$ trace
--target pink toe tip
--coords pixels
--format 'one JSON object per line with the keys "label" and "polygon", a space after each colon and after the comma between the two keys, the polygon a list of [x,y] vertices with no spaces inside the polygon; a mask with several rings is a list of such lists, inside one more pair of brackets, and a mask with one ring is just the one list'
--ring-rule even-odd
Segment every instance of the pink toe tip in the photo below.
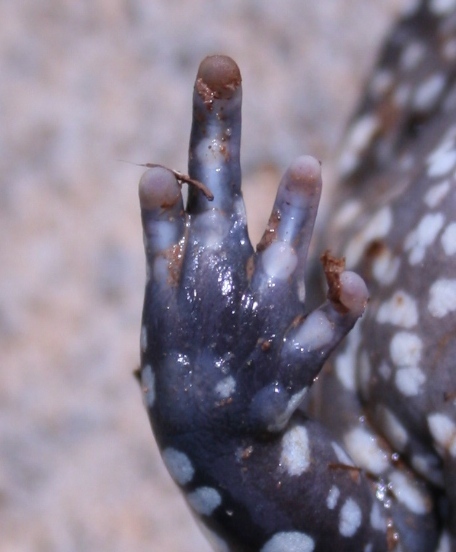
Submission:
{"label": "pink toe tip", "polygon": [[345,271],[340,274],[340,291],[339,300],[350,312],[356,316],[361,316],[366,308],[369,297],[367,287],[363,279],[356,273],[349,271]]}
{"label": "pink toe tip", "polygon": [[163,167],[154,167],[146,171],[142,176],[139,183],[139,195],[141,208],[147,210],[151,210],[160,208],[163,209],[169,208],[176,204],[180,196],[180,187],[173,173],[169,170]]}

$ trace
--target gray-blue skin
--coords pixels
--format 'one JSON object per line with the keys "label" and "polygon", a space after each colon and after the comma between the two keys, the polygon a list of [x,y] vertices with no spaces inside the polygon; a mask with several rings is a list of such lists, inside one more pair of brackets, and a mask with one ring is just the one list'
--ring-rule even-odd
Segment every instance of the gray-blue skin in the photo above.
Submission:
{"label": "gray-blue skin", "polygon": [[341,164],[345,173],[324,241],[367,279],[372,299],[366,314],[309,391],[312,400],[303,413],[302,400],[332,350],[362,315],[368,294],[362,280],[328,255],[323,260],[329,287],[327,302],[310,314],[306,311],[304,277],[308,247],[320,195],[321,181],[319,162],[307,156],[294,161],[282,180],[268,227],[255,253],[249,242],[240,187],[239,155],[241,86],[239,72],[233,61],[221,56],[206,59],[199,68],[194,95],[194,118],[190,147],[189,177],[202,182],[215,197],[211,203],[199,188],[191,186],[186,210],[175,175],[159,166],[148,171],[139,182],[148,274],[143,316],[141,374],[145,403],[166,465],[191,506],[211,532],[218,550],[268,552],[359,551],[455,552],[455,528],[456,385],[452,359],[456,306],[453,270],[456,258],[453,176],[456,166],[456,97],[454,83],[456,20],[451,2],[426,1],[394,29],[367,90],[363,104],[353,123]]}
{"label": "gray-blue skin", "polygon": [[[456,272],[456,227],[455,164],[456,146],[456,4],[452,2],[424,1],[395,27],[383,50],[375,70],[367,85],[362,103],[350,126],[347,144],[341,155],[341,166],[344,176],[338,187],[334,211],[328,221],[325,245],[337,253],[346,255],[347,267],[360,272],[367,283],[371,297],[369,308],[357,327],[358,335],[338,351],[314,388],[314,416],[333,430],[357,463],[366,469],[374,467],[376,476],[391,484],[395,458],[400,458],[438,498],[426,508],[438,512],[442,526],[440,550],[456,551],[456,339],[456,306],[452,298]],[[362,436],[358,444],[369,435],[374,442],[379,463],[359,460],[353,435]],[[403,535],[412,551],[422,537],[406,531]],[[352,375],[345,370],[344,363],[354,367]],[[430,541],[426,550],[435,550]]]}

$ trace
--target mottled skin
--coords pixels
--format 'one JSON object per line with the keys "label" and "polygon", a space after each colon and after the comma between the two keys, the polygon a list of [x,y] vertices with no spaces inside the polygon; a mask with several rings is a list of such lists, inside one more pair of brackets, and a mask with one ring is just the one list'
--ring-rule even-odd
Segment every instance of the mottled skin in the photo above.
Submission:
{"label": "mottled skin", "polygon": [[[311,313],[306,310],[304,281],[307,253],[321,191],[321,170],[317,160],[304,156],[293,162],[281,181],[267,230],[254,252],[248,239],[239,166],[241,83],[238,67],[229,58],[217,56],[203,60],[196,79],[188,177],[202,182],[214,196],[211,202],[201,189],[191,185],[185,209],[175,173],[156,166],[145,173],[139,185],[148,273],[141,340],[141,382],[153,429],[167,467],[222,552],[286,552],[353,551],[456,552],[456,452],[456,377],[453,367],[456,312],[456,202],[453,190],[456,165],[456,13],[451,1],[435,0],[422,3],[394,29],[352,124],[341,160],[342,180],[323,246],[347,258],[347,268],[327,254],[323,262],[329,289],[323,305]],[[364,275],[372,298],[367,312],[312,386],[329,355],[362,314],[368,297],[364,283],[351,269]]]}
{"label": "mottled skin", "polygon": [[[369,308],[357,328],[357,332],[333,358],[314,390],[316,399],[313,414],[334,431],[358,464],[368,469],[374,464],[357,458],[356,447],[361,442],[349,437],[360,430],[371,437],[376,449],[387,456],[390,449],[427,482],[430,491],[443,494],[443,498],[432,506],[435,512],[443,504],[441,522],[444,526],[440,550],[456,550],[456,398],[455,341],[456,309],[453,299],[456,271],[454,223],[456,219],[455,173],[456,167],[456,9],[455,2],[421,2],[417,9],[398,24],[384,48],[375,71],[368,84],[362,104],[350,127],[347,144],[341,156],[341,168],[344,174],[335,198],[338,210],[329,218],[325,244],[335,252],[346,255],[347,267],[359,271],[365,279],[371,295]],[[389,482],[393,463],[378,462],[376,475]],[[324,408],[329,402],[337,408]]]}

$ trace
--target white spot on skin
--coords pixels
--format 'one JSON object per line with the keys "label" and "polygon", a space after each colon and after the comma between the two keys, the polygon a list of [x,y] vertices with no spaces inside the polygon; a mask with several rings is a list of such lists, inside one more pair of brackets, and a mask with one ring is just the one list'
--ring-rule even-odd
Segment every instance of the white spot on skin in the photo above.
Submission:
{"label": "white spot on skin", "polygon": [[408,259],[411,265],[415,265],[421,263],[424,259],[427,247],[431,245],[439,232],[443,226],[445,218],[442,213],[432,213],[424,216],[416,228],[407,235],[404,242],[404,247],[406,251],[410,251]]}
{"label": "white spot on skin", "polygon": [[399,257],[393,255],[390,250],[385,247],[375,256],[372,265],[372,273],[377,282],[383,285],[389,285],[395,281],[400,267],[401,262]]}
{"label": "white spot on skin", "polygon": [[379,365],[378,371],[381,377],[386,381],[390,379],[392,372],[392,367],[384,361]]}
{"label": "white spot on skin", "polygon": [[456,279],[439,279],[432,284],[429,291],[428,309],[432,316],[437,318],[441,318],[456,310]]}
{"label": "white spot on skin", "polygon": [[186,496],[191,507],[200,515],[210,516],[217,507],[221,504],[222,500],[218,491],[209,487],[201,487]]}
{"label": "white spot on skin", "polygon": [[331,444],[339,462],[344,465],[349,466],[354,466],[354,464],[345,451],[336,442],[332,442]]}
{"label": "white spot on skin", "polygon": [[441,536],[437,547],[436,552],[451,552],[451,541],[449,533],[446,531],[444,531]]}
{"label": "white spot on skin", "polygon": [[426,193],[424,197],[424,201],[428,207],[433,208],[437,207],[449,192],[451,187],[449,181],[446,180],[442,182],[431,187]]}
{"label": "white spot on skin", "polygon": [[346,339],[346,345],[345,350],[336,357],[335,362],[335,371],[339,380],[346,389],[353,392],[356,391],[356,380],[355,376],[356,358],[361,341],[361,335],[360,326],[358,323],[349,334]]}
{"label": "white spot on skin", "polygon": [[416,334],[409,332],[397,332],[392,338],[389,349],[391,358],[395,365],[399,367],[414,367],[418,365],[421,359],[422,345],[422,341]]}
{"label": "white spot on skin", "polygon": [[372,114],[367,114],[357,120],[349,130],[347,141],[347,145],[339,161],[339,169],[344,176],[355,170],[358,164],[360,155],[365,151],[375,134],[379,128],[379,122],[376,116]]}
{"label": "white spot on skin", "polygon": [[371,525],[374,530],[382,531],[386,531],[386,521],[382,513],[379,503],[376,501],[374,501],[370,516],[370,521]]}
{"label": "white spot on skin", "polygon": [[230,397],[234,393],[236,386],[236,381],[232,376],[228,376],[217,383],[216,388],[215,386],[215,391],[221,398],[225,399]]}
{"label": "white spot on skin", "polygon": [[386,407],[383,405],[378,405],[376,409],[378,424],[389,441],[394,448],[399,451],[403,451],[408,441],[408,434],[406,430],[399,421],[397,417]]}
{"label": "white spot on skin", "polygon": [[440,413],[434,413],[427,416],[428,427],[435,442],[443,452],[449,453],[454,458],[456,458],[456,425],[447,415]]}
{"label": "white spot on skin", "polygon": [[416,325],[418,321],[418,310],[416,300],[404,291],[402,290],[397,290],[389,300],[383,302],[378,310],[376,317],[377,322],[382,324],[387,323],[393,324],[408,329]]}
{"label": "white spot on skin", "polygon": [[308,389],[309,388],[305,387],[301,391],[294,394],[290,399],[285,410],[278,416],[274,424],[268,425],[268,431],[273,432],[281,431],[285,427],[289,420],[291,416],[300,405]]}
{"label": "white spot on skin", "polygon": [[429,76],[423,83],[422,82],[415,92],[413,99],[413,103],[414,107],[420,110],[428,110],[433,107],[434,104],[443,90],[446,84],[446,78],[442,73]]}
{"label": "white spot on skin", "polygon": [[151,366],[150,365],[146,365],[141,372],[141,385],[143,396],[143,401],[146,408],[153,408],[155,401],[155,375]]}
{"label": "white spot on skin", "polygon": [[190,482],[193,478],[195,471],[190,460],[187,455],[173,448],[166,448],[162,454],[163,460],[173,480],[179,485],[184,485]]}
{"label": "white spot on skin", "polygon": [[287,243],[276,241],[271,244],[267,249],[263,251],[261,258],[264,271],[270,278],[276,278],[280,280],[287,279],[294,271],[297,265],[297,256],[293,247]]}
{"label": "white spot on skin", "polygon": [[419,64],[425,53],[425,49],[424,45],[418,42],[412,42],[407,45],[401,56],[400,61],[401,68],[404,70],[412,70]]}
{"label": "white spot on skin", "polygon": [[391,473],[389,478],[392,485],[392,490],[398,501],[404,505],[408,510],[416,514],[421,515],[427,514],[432,509],[432,503],[427,496],[422,493],[416,482],[408,477],[403,473],[396,471]]}
{"label": "white spot on skin", "polygon": [[441,243],[446,255],[451,256],[456,253],[456,223],[453,222],[447,226],[441,237]]}
{"label": "white spot on skin", "polygon": [[349,200],[344,203],[337,213],[334,222],[336,228],[341,229],[352,223],[361,212],[362,210],[362,205],[360,201],[356,200]]}
{"label": "white spot on skin", "polygon": [[450,128],[436,149],[427,157],[426,162],[428,166],[427,175],[432,178],[445,176],[455,168],[456,164],[456,151],[454,141],[456,128]]}
{"label": "white spot on skin", "polygon": [[334,334],[333,325],[327,318],[323,312],[319,311],[314,311],[307,317],[301,326],[294,335],[293,340],[295,347],[304,351],[309,352],[318,349],[320,349],[331,342]]}
{"label": "white spot on skin", "polygon": [[147,350],[147,340],[148,342],[147,335],[147,328],[144,326],[142,326],[141,331],[140,339],[140,343],[141,351],[144,352]]}
{"label": "white spot on skin", "polygon": [[422,391],[422,387],[426,381],[426,376],[419,367],[409,367],[407,368],[402,368],[398,369],[395,375],[395,384],[398,390],[405,396],[409,397],[418,395]]}
{"label": "white spot on skin", "polygon": [[315,547],[315,543],[313,539],[304,533],[291,531],[289,532],[283,532],[277,533],[262,547],[260,552],[313,552]]}
{"label": "white spot on skin", "polygon": [[361,467],[376,475],[383,473],[389,467],[388,455],[380,446],[377,439],[372,433],[361,427],[358,427],[353,429],[344,436],[344,443],[350,455],[353,459],[356,465]]}
{"label": "white spot on skin", "polygon": [[456,0],[431,0],[430,4],[430,8],[432,12],[436,15],[441,16],[451,13],[456,7]]}
{"label": "white spot on skin", "polygon": [[193,232],[203,246],[210,248],[215,248],[221,245],[228,234],[230,229],[230,224],[226,216],[217,209],[212,209],[198,214],[194,217],[193,224]]}
{"label": "white spot on skin", "polygon": [[295,426],[285,433],[282,439],[282,450],[280,458],[280,464],[287,472],[291,476],[299,476],[307,470],[310,464],[310,449],[307,431],[304,426]]}
{"label": "white spot on skin", "polygon": [[335,508],[337,504],[338,500],[340,496],[340,491],[338,487],[334,485],[330,488],[330,490],[327,496],[326,502],[327,508],[331,510]]}
{"label": "white spot on skin", "polygon": [[347,268],[352,268],[357,264],[365,250],[367,245],[378,239],[385,237],[389,232],[392,227],[393,221],[392,211],[391,211],[390,207],[384,207],[373,215],[363,230],[354,236],[350,241],[346,250],[346,260]]}
{"label": "white spot on skin", "polygon": [[352,498],[348,498],[342,507],[339,516],[339,531],[342,536],[349,537],[353,536],[357,531],[361,524],[362,518],[362,514],[361,510],[359,506]]}

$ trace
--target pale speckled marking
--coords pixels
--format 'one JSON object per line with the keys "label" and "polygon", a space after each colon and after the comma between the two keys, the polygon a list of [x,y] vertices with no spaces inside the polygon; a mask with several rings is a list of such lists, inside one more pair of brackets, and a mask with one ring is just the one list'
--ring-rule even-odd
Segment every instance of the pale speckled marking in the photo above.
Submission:
{"label": "pale speckled marking", "polygon": [[336,507],[338,500],[340,496],[340,489],[335,485],[333,485],[330,489],[327,496],[326,503],[328,509],[332,510]]}
{"label": "pale speckled marking", "polygon": [[434,440],[444,452],[448,452],[452,457],[456,458],[456,425],[447,415],[440,413],[435,413],[428,415],[427,420],[430,432]]}
{"label": "pale speckled marking", "polygon": [[230,230],[230,223],[226,216],[217,209],[213,209],[200,213],[194,217],[193,224],[193,230],[202,245],[212,249],[220,246],[228,235]]}
{"label": "pale speckled marking", "polygon": [[340,229],[345,228],[349,224],[351,224],[362,211],[362,203],[358,200],[354,200],[352,199],[345,202],[338,211],[335,217],[334,223],[336,228]]}
{"label": "pale speckled marking", "polygon": [[388,381],[389,380],[391,376],[393,371],[391,366],[386,362],[382,361],[378,369],[378,372],[381,377],[386,381]]}
{"label": "pale speckled marking", "polygon": [[391,209],[387,205],[374,214],[364,228],[351,239],[346,250],[346,260],[347,268],[352,268],[358,263],[367,246],[375,240],[381,239],[387,235],[391,229],[393,224],[393,218]]}
{"label": "pale speckled marking", "polygon": [[428,167],[427,173],[429,177],[434,178],[446,176],[448,174],[456,167],[456,151],[454,141],[456,134],[456,130],[453,126],[446,134],[435,150],[430,153],[426,160]]}
{"label": "pale speckled marking", "polygon": [[438,16],[443,16],[451,13],[456,7],[456,0],[431,0],[430,4],[430,8],[433,13]]}
{"label": "pale speckled marking", "polygon": [[417,366],[421,359],[421,355],[423,346],[421,338],[415,333],[400,331],[395,334],[391,340],[389,349],[391,358],[394,363],[397,367],[408,367]]}
{"label": "pale speckled marking", "polygon": [[346,175],[355,170],[359,162],[360,156],[367,147],[373,137],[380,127],[379,119],[373,114],[367,114],[355,121],[355,122],[348,132],[346,143],[347,145],[339,161],[339,169],[342,175]]}
{"label": "pale speckled marking", "polygon": [[147,350],[148,341],[147,332],[147,328],[144,326],[142,326],[141,330],[140,339],[140,343],[141,351],[144,352]]}
{"label": "pale speckled marking", "polygon": [[422,388],[426,381],[426,377],[423,371],[417,367],[407,367],[403,368],[399,368],[395,375],[395,384],[397,389],[405,396],[410,397],[418,395],[422,390]]}
{"label": "pale speckled marking", "polygon": [[409,438],[407,431],[399,421],[397,417],[392,413],[390,409],[383,405],[378,405],[376,408],[378,424],[379,424],[392,446],[399,452],[403,451],[407,444]]}
{"label": "pale speckled marking", "polygon": [[417,484],[402,472],[395,471],[390,474],[389,477],[393,492],[398,501],[404,505],[408,510],[416,514],[421,515],[427,514],[432,509],[432,502],[422,493]]}
{"label": "pale speckled marking", "polygon": [[299,348],[309,352],[321,348],[330,343],[333,338],[334,332],[333,327],[333,323],[329,321],[323,312],[317,310],[311,313],[305,320],[294,336],[294,340]]}
{"label": "pale speckled marking", "polygon": [[361,467],[378,476],[387,469],[389,464],[388,455],[380,446],[377,439],[373,434],[362,427],[355,427],[344,436],[344,445],[357,466]]}
{"label": "pale speckled marking", "polygon": [[346,389],[353,392],[356,391],[356,373],[355,375],[356,358],[361,341],[361,333],[360,326],[358,323],[349,334],[346,339],[346,345],[344,351],[337,356],[335,362],[335,371],[339,380]]}
{"label": "pale speckled marking", "polygon": [[442,234],[441,239],[441,243],[444,250],[447,256],[453,256],[456,252],[456,223],[454,222],[447,226]]}
{"label": "pale speckled marking", "polygon": [[408,71],[414,69],[420,62],[424,56],[426,50],[424,45],[420,42],[414,41],[407,45],[400,57],[400,65],[403,70]]}
{"label": "pale speckled marking", "polygon": [[401,262],[400,258],[392,254],[391,250],[384,248],[380,253],[376,255],[372,263],[372,274],[379,284],[386,285],[390,285],[396,280],[399,270]]}
{"label": "pale speckled marking", "polygon": [[433,208],[437,207],[443,200],[451,189],[450,182],[446,180],[434,185],[428,190],[424,196],[424,201],[428,207]]}
{"label": "pale speckled marking", "polygon": [[287,243],[278,241],[272,243],[263,253],[261,258],[263,269],[267,276],[274,279],[285,280],[294,272],[298,261],[296,253],[293,247]]}
{"label": "pale speckled marking", "polygon": [[422,82],[415,91],[412,101],[415,108],[421,110],[429,110],[435,103],[445,87],[447,81],[444,74],[439,73],[431,75]]}
{"label": "pale speckled marking", "polygon": [[315,545],[315,541],[309,536],[301,532],[289,531],[291,532],[283,532],[277,533],[262,547],[260,552],[313,552]]}
{"label": "pale speckled marking", "polygon": [[443,278],[435,281],[430,287],[429,294],[428,309],[431,315],[437,318],[441,318],[456,310],[456,279],[447,279]]}
{"label": "pale speckled marking", "polygon": [[215,388],[215,392],[223,399],[229,398],[234,392],[236,387],[236,383],[235,379],[231,376],[227,376],[227,377],[218,382]]}
{"label": "pale speckled marking", "polygon": [[216,489],[209,487],[200,487],[187,495],[187,499],[190,505],[199,515],[210,516],[216,508],[220,505],[222,501],[220,493]]}
{"label": "pale speckled marking", "polygon": [[268,431],[273,432],[281,431],[285,427],[289,420],[291,416],[300,405],[308,389],[306,386],[302,390],[292,395],[285,409],[276,419],[274,423],[268,426]]}
{"label": "pale speckled marking", "polygon": [[195,471],[190,460],[186,454],[173,448],[169,447],[164,450],[162,454],[163,460],[171,476],[176,483],[180,485],[184,485],[190,482],[193,478]]}
{"label": "pale speckled marking", "polygon": [[388,323],[409,329],[415,326],[418,322],[418,309],[416,300],[410,295],[403,290],[399,290],[394,293],[392,297],[381,304],[378,310],[376,317],[377,322],[383,324]]}
{"label": "pale speckled marking", "polygon": [[404,243],[405,250],[409,252],[408,260],[411,265],[416,265],[422,262],[426,254],[426,250],[434,241],[437,235],[443,226],[445,219],[442,213],[429,213],[424,215],[417,227],[406,236]]}
{"label": "pale speckled marking", "polygon": [[154,405],[156,396],[155,389],[155,374],[151,366],[152,365],[146,365],[141,372],[141,385],[143,397],[143,401],[146,408],[152,408]]}
{"label": "pale speckled marking", "polygon": [[341,509],[339,515],[339,531],[342,536],[348,537],[352,537],[356,533],[360,526],[362,521],[362,513],[360,508],[353,498],[350,497],[346,500]]}
{"label": "pale speckled marking", "polygon": [[386,531],[386,522],[384,516],[382,515],[382,511],[379,503],[376,500],[373,504],[370,515],[370,523],[373,529],[380,531]]}
{"label": "pale speckled marking", "polygon": [[334,451],[337,457],[339,462],[344,465],[350,466],[354,466],[354,464],[347,454],[342,448],[340,445],[333,441],[331,444]]}
{"label": "pale speckled marking", "polygon": [[295,426],[286,432],[282,439],[282,449],[280,459],[280,464],[287,472],[291,476],[299,476],[307,470],[310,464],[310,451],[309,440],[306,428],[302,426]]}
{"label": "pale speckled marking", "polygon": [[451,542],[449,533],[446,531],[444,531],[441,536],[439,540],[438,546],[436,550],[436,552],[451,552]]}

